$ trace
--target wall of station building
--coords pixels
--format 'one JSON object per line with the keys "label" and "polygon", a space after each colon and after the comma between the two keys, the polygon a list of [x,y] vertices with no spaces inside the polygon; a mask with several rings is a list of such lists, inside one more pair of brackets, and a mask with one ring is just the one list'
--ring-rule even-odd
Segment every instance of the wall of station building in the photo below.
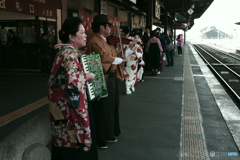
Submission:
{"label": "wall of station building", "polygon": [[93,0],[79,0],[81,1],[77,0],[67,0],[68,10],[78,10],[78,6],[79,8],[80,6],[90,10],[94,11],[94,7],[95,1]]}
{"label": "wall of station building", "polygon": [[[52,18],[39,15],[39,13],[33,14],[28,14],[24,12],[16,12],[11,11],[11,9],[7,11],[3,10],[0,11],[0,36],[3,47],[7,41],[7,29],[14,29],[15,34],[21,42],[14,48],[18,49],[20,46],[22,52],[16,53],[19,58],[23,58],[25,56],[27,60],[20,61],[20,62],[13,65],[12,63],[0,64],[0,70],[20,69],[39,70],[40,68],[38,48],[39,43],[43,32],[47,32],[49,36],[49,42],[54,45],[61,42],[59,39],[58,32],[61,28],[62,24],[67,17],[71,16],[71,12],[75,12],[75,15],[80,16],[79,11],[80,7],[84,8],[92,12],[97,13],[100,8],[98,0],[54,0],[60,3],[54,8],[56,12],[55,16]],[[120,27],[124,27],[126,26],[132,29],[144,29],[145,25],[146,17],[138,15],[134,15],[128,10],[121,10],[120,7],[110,0],[105,0],[106,6],[106,15],[112,17],[114,23],[115,21],[114,35],[116,35],[116,19],[120,20]],[[0,49],[0,54],[2,55],[6,54]],[[29,51],[28,52],[26,57],[25,51]],[[24,2],[27,0],[18,0]],[[41,7],[46,9],[46,6]],[[87,23],[90,24],[91,20]],[[33,64],[30,64],[31,60]],[[11,26],[8,25],[11,24]]]}
{"label": "wall of station building", "polygon": [[[107,0],[103,2],[106,2],[107,4],[107,15],[110,16],[114,17],[118,17],[120,20],[121,27],[127,26],[132,29],[140,29],[144,30],[144,29],[146,25],[146,17],[142,15],[135,15],[129,12],[123,11],[119,9],[116,5],[113,6],[110,4],[113,3],[109,0],[107,1]],[[99,5],[94,3],[99,3],[95,0],[88,0],[84,1],[74,0],[62,0],[62,7],[61,14],[58,14],[58,21],[61,21],[61,23],[58,23],[57,29],[59,30],[61,27],[61,25],[66,18],[67,18],[69,14],[67,13],[72,11],[74,12],[78,12],[79,11],[79,7],[82,7],[92,11],[95,11],[96,13],[96,6]],[[60,43],[59,39],[58,42],[59,43]],[[108,3],[109,2],[111,2],[111,3]]]}
{"label": "wall of station building", "polygon": [[[61,26],[64,21],[68,16],[69,18],[69,12],[74,12],[78,13],[79,11],[79,7],[81,7],[85,8],[94,12],[97,12],[96,6],[97,7],[101,8],[95,3],[99,3],[98,0],[80,0],[82,1],[76,0],[59,0],[59,3],[61,3],[62,8],[56,9],[57,10],[56,14],[57,14],[56,18],[53,19],[39,16],[39,20],[46,21],[50,21],[56,23],[56,30],[54,31],[56,38],[57,36],[55,43],[61,43],[61,42],[58,37],[58,32],[61,28]],[[107,3],[107,8],[106,8],[108,17],[109,16],[116,17],[120,19],[121,25],[123,27],[127,26],[132,29],[144,29],[146,20],[145,16],[135,15],[128,10],[129,11],[124,11],[119,9],[119,7],[110,0],[104,0],[106,1],[102,1]],[[37,15],[30,15],[21,13],[11,12],[0,11],[0,21],[9,21],[16,20],[20,21],[27,20],[32,20],[34,21]]]}
{"label": "wall of station building", "polygon": [[[132,29],[140,29],[144,30],[146,23],[146,17],[142,15],[135,15],[133,14],[129,11],[124,11],[118,8],[121,8],[119,7],[110,0],[106,0],[102,2],[105,2],[107,5],[106,10],[107,16],[111,16],[120,19],[120,27],[126,27],[126,26]],[[98,4],[94,4],[99,2],[96,0],[79,1],[77,0],[63,0],[62,3],[63,8],[62,9],[62,20],[64,21],[67,17],[69,15],[68,12],[78,12],[80,6],[81,7],[91,11],[96,12],[97,11],[96,6],[99,7]]]}

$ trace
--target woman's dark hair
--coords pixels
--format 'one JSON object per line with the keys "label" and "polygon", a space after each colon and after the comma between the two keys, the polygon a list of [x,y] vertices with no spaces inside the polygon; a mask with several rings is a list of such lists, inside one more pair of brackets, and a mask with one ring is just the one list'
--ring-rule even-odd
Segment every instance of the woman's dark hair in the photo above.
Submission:
{"label": "woman's dark hair", "polygon": [[130,33],[130,31],[128,27],[123,27],[122,31],[125,35]]}
{"label": "woman's dark hair", "polygon": [[13,29],[9,29],[8,32],[14,34],[14,33]]}
{"label": "woman's dark hair", "polygon": [[95,34],[96,33],[100,32],[100,26],[103,25],[106,30],[106,23],[98,23],[96,24],[92,24],[92,30]]}
{"label": "woman's dark hair", "polygon": [[153,30],[155,31],[155,35],[158,36],[160,33],[159,34],[158,29]]}
{"label": "woman's dark hair", "polygon": [[45,32],[43,34],[42,32],[42,37],[46,36],[47,35],[49,34]]}
{"label": "woman's dark hair", "polygon": [[147,29],[151,30],[151,26],[146,26],[145,29]]}
{"label": "woman's dark hair", "polygon": [[69,34],[73,35],[74,36],[75,36],[79,29],[79,25],[83,23],[83,20],[79,17],[71,17],[67,18],[64,22],[62,26],[62,28],[63,29],[59,30],[59,37],[62,42],[65,43],[69,42]]}
{"label": "woman's dark hair", "polygon": [[156,31],[151,31],[150,33],[150,37],[152,37],[156,36]]}
{"label": "woman's dark hair", "polygon": [[136,35],[140,35],[140,33],[138,29],[133,29],[132,32],[132,36],[135,37]]}

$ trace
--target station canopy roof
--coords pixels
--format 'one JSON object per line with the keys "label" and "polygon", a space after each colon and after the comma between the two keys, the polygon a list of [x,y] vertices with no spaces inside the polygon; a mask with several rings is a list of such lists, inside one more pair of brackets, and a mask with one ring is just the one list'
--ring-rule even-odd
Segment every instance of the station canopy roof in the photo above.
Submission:
{"label": "station canopy roof", "polygon": [[234,24],[240,25],[240,22],[238,22]]}
{"label": "station canopy roof", "polygon": [[[172,21],[176,25],[176,29],[183,29],[187,30],[191,28],[194,24],[194,19],[200,18],[212,3],[215,0],[157,0],[161,7],[161,16],[160,20],[155,18],[153,20],[153,24],[158,26],[163,27],[165,14],[169,15],[168,16],[168,22]],[[145,15],[146,15],[147,11],[147,1],[149,0],[112,0],[110,1],[118,5],[119,5],[121,10],[125,10],[130,12],[134,14]],[[153,0],[153,4],[155,5],[155,0]]]}

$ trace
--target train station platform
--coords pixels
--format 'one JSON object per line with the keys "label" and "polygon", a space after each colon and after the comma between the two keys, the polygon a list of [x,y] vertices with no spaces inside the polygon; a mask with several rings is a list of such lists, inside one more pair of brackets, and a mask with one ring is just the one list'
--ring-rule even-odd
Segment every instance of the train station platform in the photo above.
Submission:
{"label": "train station platform", "polygon": [[[239,136],[240,130],[238,130],[240,113],[238,109],[201,59],[188,42],[183,49],[183,56],[175,56],[174,67],[166,67],[165,61],[161,74],[153,77],[146,71],[144,82],[135,87],[136,91],[130,95],[126,95],[124,83],[118,83],[119,87],[120,101],[120,121],[121,135],[117,138],[119,142],[113,143],[108,143],[108,149],[104,150],[98,150],[99,160],[158,160],[193,159],[240,160],[239,150],[240,146],[240,141]],[[11,152],[11,150],[16,143],[6,143],[10,141],[9,136],[19,135],[26,138],[27,132],[32,132],[35,123],[41,125],[46,128],[49,132],[44,132],[38,128],[38,138],[47,137],[44,142],[50,141],[50,136],[42,134],[50,133],[50,126],[45,119],[40,123],[33,118],[40,115],[47,116],[48,111],[46,98],[46,86],[48,77],[39,75],[9,74],[4,73],[0,77],[0,88],[1,105],[0,110],[0,151],[5,152]],[[26,148],[34,143],[36,139],[28,141]],[[21,131],[21,125],[24,125],[24,131]],[[48,143],[42,143],[42,145],[50,146]],[[25,153],[17,153],[22,156]],[[26,127],[27,124],[32,127]],[[0,160],[2,158],[0,153]]]}

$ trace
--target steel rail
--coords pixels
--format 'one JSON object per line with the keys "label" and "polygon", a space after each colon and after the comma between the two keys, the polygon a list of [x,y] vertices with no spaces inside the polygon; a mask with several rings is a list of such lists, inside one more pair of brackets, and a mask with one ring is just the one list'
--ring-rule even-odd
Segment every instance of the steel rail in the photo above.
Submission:
{"label": "steel rail", "polygon": [[[207,45],[209,47],[222,53],[228,56],[236,59],[240,61],[240,55],[234,53],[230,53],[230,54],[226,52],[211,46]],[[237,57],[234,56],[239,56]]]}
{"label": "steel rail", "polygon": [[225,67],[233,73],[240,78],[240,75],[234,71],[226,65],[219,60],[215,57],[213,56],[208,52],[198,45],[196,43],[196,47],[197,46],[203,51],[215,60]]}
{"label": "steel rail", "polygon": [[[189,43],[196,51],[208,65],[217,75],[225,84],[233,93],[238,99],[239,101],[240,99],[240,97],[233,89],[224,79],[214,68],[204,57],[196,47],[195,47],[190,43]],[[224,64],[225,67],[231,70],[230,68],[229,68],[225,65]],[[216,58],[214,57],[213,57],[214,59]],[[221,61],[220,63],[222,63]]]}

